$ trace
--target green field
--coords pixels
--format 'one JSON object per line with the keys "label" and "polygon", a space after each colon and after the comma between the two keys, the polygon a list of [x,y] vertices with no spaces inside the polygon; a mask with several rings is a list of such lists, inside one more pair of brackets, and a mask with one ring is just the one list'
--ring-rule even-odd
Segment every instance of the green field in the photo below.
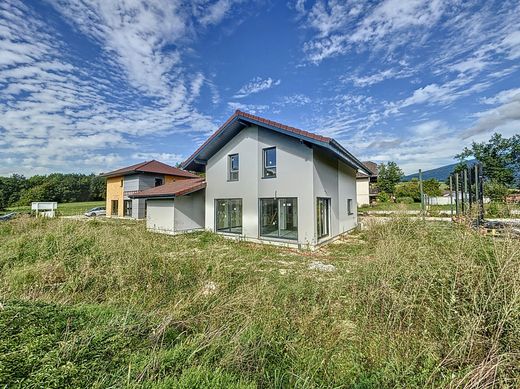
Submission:
{"label": "green field", "polygon": [[[81,215],[92,208],[101,206],[105,206],[105,201],[92,201],[90,202],[61,203],[58,204],[58,215],[62,216],[66,216]],[[31,213],[31,206],[22,206],[20,207],[11,207],[2,213],[16,212],[19,213]]]}
{"label": "green field", "polygon": [[[230,241],[208,232],[177,236],[148,233],[141,223],[120,220],[82,221],[22,217],[0,225],[0,387],[16,388],[115,387],[175,388],[212,387],[384,388],[445,387],[520,387],[520,241],[507,237],[493,240],[464,227],[445,224],[425,224],[400,217],[386,224],[376,224],[313,253]],[[335,271],[327,272],[308,268],[315,261],[335,266]]]}

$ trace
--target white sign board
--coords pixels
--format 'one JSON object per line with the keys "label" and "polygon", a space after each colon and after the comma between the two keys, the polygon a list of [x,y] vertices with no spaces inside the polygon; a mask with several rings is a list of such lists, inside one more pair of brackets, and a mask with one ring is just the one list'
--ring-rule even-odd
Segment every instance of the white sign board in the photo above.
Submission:
{"label": "white sign board", "polygon": [[57,202],[32,202],[31,207],[31,208],[34,212],[35,210],[37,215],[47,217],[55,217],[55,211],[57,208]]}
{"label": "white sign board", "polygon": [[31,207],[32,210],[39,211],[56,210],[57,208],[57,202],[32,202]]}

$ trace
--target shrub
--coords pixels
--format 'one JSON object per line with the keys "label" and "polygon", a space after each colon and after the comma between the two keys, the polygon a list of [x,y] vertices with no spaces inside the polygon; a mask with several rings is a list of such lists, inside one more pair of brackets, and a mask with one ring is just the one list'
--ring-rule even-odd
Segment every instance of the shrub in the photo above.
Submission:
{"label": "shrub", "polygon": [[505,199],[508,194],[508,188],[504,185],[496,181],[490,181],[485,183],[484,188],[484,195],[488,197],[493,201],[498,202],[505,202]]}
{"label": "shrub", "polygon": [[378,198],[377,196],[379,202],[381,202],[385,203],[390,201],[390,195],[387,193],[383,191],[381,191],[380,193],[379,191]]}
{"label": "shrub", "polygon": [[411,204],[414,203],[414,199],[411,197],[398,197],[396,200],[397,203],[407,204]]}

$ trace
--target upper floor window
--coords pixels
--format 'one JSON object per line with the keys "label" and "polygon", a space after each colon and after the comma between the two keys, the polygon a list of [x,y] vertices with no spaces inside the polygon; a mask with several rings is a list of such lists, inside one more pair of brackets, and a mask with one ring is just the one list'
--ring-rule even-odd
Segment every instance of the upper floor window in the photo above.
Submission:
{"label": "upper floor window", "polygon": [[352,199],[347,199],[347,211],[348,215],[352,215],[353,214],[352,203]]}
{"label": "upper floor window", "polygon": [[155,182],[154,185],[155,187],[163,185],[163,179],[161,178],[155,178]]}
{"label": "upper floor window", "polygon": [[276,147],[271,147],[263,149],[263,177],[265,178],[276,177],[277,162],[276,159]]}
{"label": "upper floor window", "polygon": [[228,180],[231,181],[238,181],[239,177],[239,155],[237,154],[233,154],[228,156],[229,173]]}
{"label": "upper floor window", "polygon": [[120,187],[123,187],[124,183],[124,178],[121,178],[120,181]]}

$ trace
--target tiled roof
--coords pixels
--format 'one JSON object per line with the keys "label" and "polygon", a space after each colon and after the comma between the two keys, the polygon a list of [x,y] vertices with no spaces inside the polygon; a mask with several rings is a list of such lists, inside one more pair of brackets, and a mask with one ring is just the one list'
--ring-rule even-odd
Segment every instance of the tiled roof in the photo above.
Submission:
{"label": "tiled roof", "polygon": [[177,181],[152,188],[136,192],[128,196],[134,198],[142,198],[165,197],[176,197],[191,193],[206,188],[206,183],[203,178],[198,178],[196,179],[189,179],[185,180]]}
{"label": "tiled roof", "polygon": [[[371,161],[364,161],[362,162],[373,174],[372,173],[371,177],[377,177],[378,175],[378,167],[376,163]],[[369,177],[368,175],[360,172],[358,172],[357,175],[358,178]]]}
{"label": "tiled roof", "polygon": [[349,159],[352,159],[355,166],[364,169],[363,164],[353,156],[336,141],[332,138],[316,134],[293,127],[289,126],[238,110],[236,110],[234,114],[214,133],[181,165],[184,167],[188,166],[196,158],[198,154],[225,130],[228,125],[236,119],[241,119],[245,121],[251,121],[265,125],[268,127],[288,132],[301,139],[306,139],[314,143],[323,144],[328,146],[337,153],[338,152],[348,156]]}
{"label": "tiled roof", "polygon": [[150,160],[152,161],[147,161],[133,165],[103,174],[101,175],[107,177],[125,175],[133,173],[145,172],[149,173],[162,174],[176,176],[192,178],[196,178],[199,176],[186,171],[166,164],[155,160]]}

